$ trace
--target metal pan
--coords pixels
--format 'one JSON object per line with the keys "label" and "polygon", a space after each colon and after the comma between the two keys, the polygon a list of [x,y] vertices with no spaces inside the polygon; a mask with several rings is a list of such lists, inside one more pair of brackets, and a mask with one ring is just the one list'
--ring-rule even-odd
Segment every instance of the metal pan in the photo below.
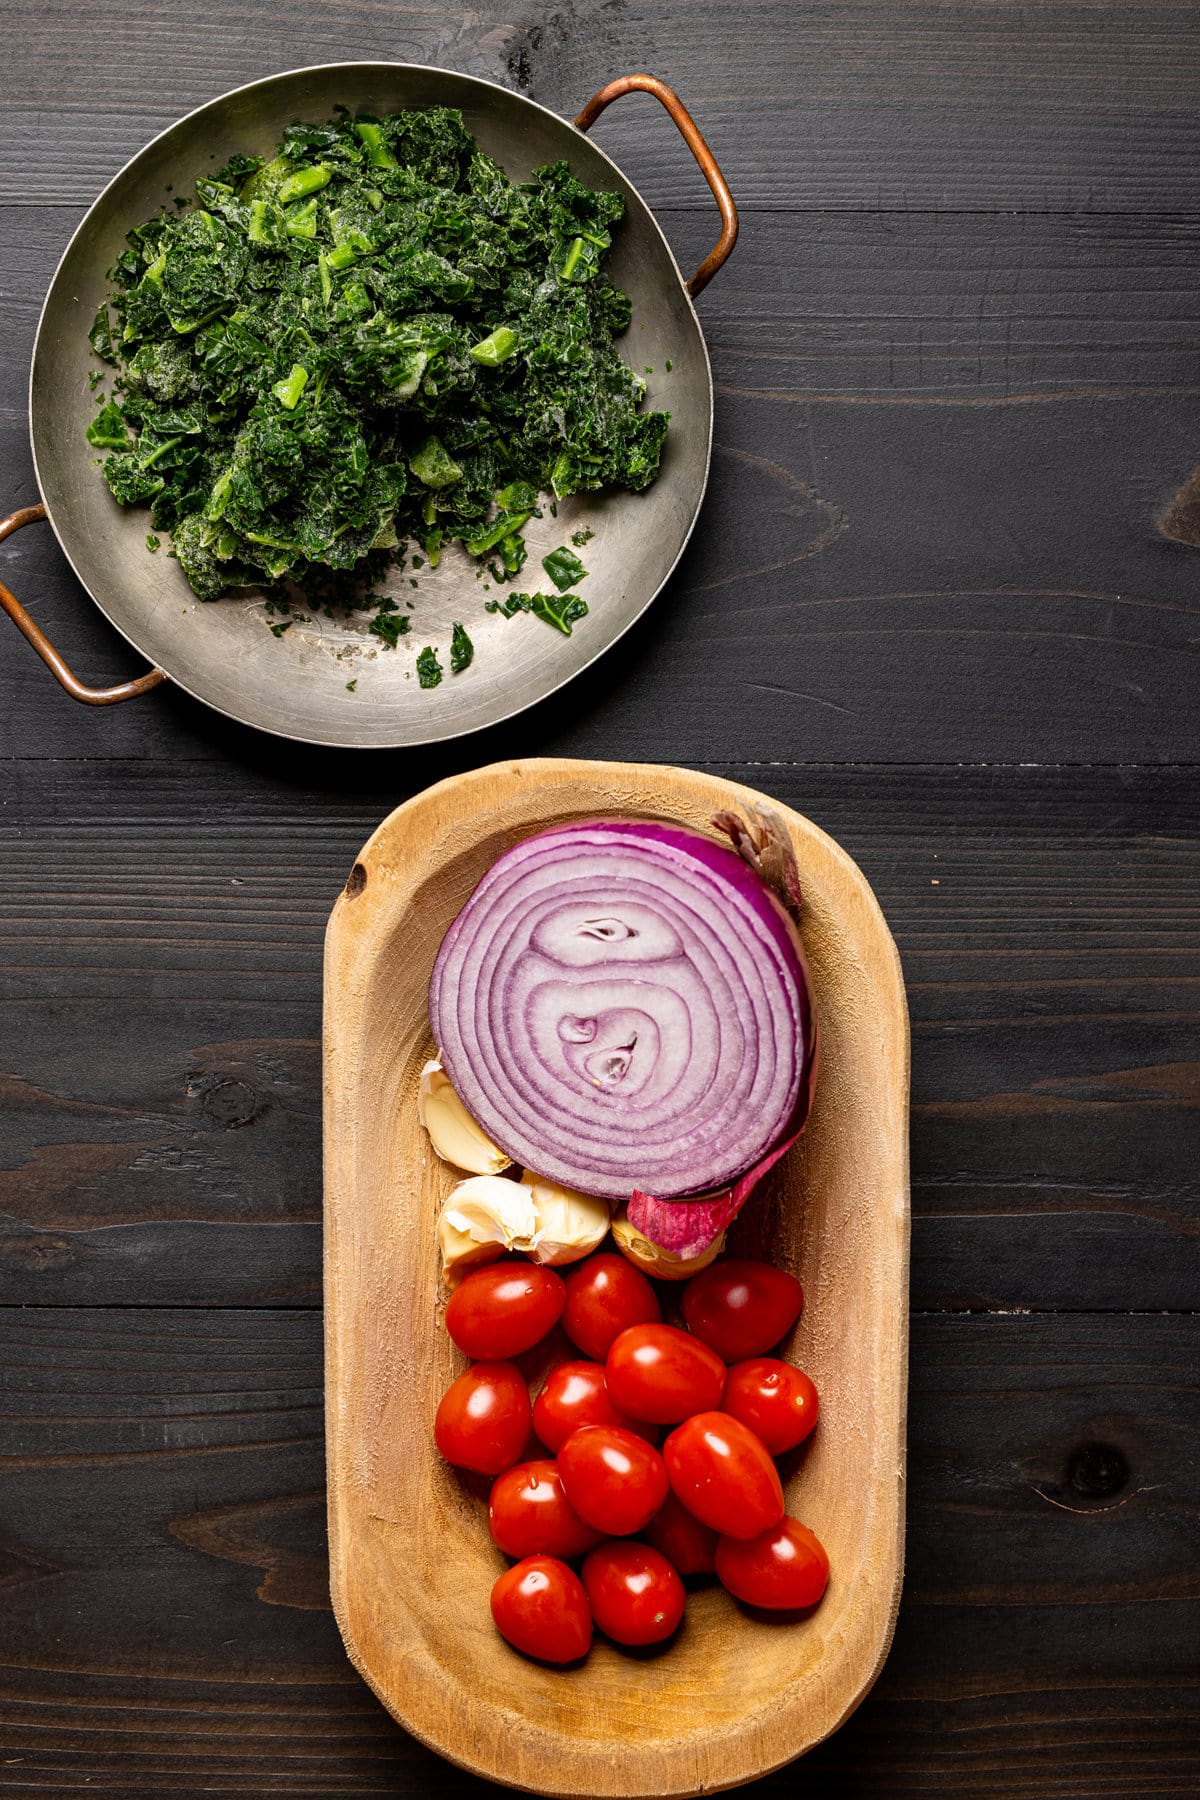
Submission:
{"label": "metal pan", "polygon": [[[349,747],[392,747],[444,740],[503,720],[553,692],[617,642],[654,599],[675,566],[693,528],[707,482],[712,436],[712,383],[705,343],[692,301],[729,256],[737,237],[737,216],[728,188],[690,115],[669,87],[647,75],[622,76],[599,91],[571,125],[532,101],[489,82],[438,69],[375,62],[325,65],[286,73],[242,87],[188,115],[148,145],[104,190],[73,235],[47,293],[35,341],[30,386],[31,443],[42,503],[0,520],[0,539],[35,519],[48,519],[69,562],[102,613],[153,666],[116,688],[92,689],[78,681],[16,598],[0,583],[0,603],[67,690],[79,701],[103,705],[131,698],[168,679],[229,717],[294,740]],[[459,108],[476,139],[516,180],[560,157],[589,185],[622,190],[628,207],[610,262],[614,278],[631,296],[634,318],[622,352],[635,367],[650,366],[648,401],[673,413],[660,479],[647,493],[577,497],[529,527],[530,567],[583,524],[596,534],[586,547],[588,615],[568,641],[531,616],[488,615],[472,565],[448,555],[435,575],[423,569],[415,594],[403,573],[392,577],[393,592],[414,604],[412,635],[391,652],[357,623],[317,618],[273,637],[260,596],[243,595],[198,605],[177,562],[146,550],[147,511],[117,507],[97,470],[84,431],[96,408],[87,377],[93,363],[87,333],[128,230],[236,151],[270,153],[288,122],[329,117],[337,104],[377,112],[442,105]],[[695,155],[721,210],[719,243],[687,282],[648,206],[614,163],[583,134],[613,100],[635,89],[660,99]],[[424,642],[446,647],[453,619],[463,619],[477,649],[472,667],[422,691],[412,665]]]}

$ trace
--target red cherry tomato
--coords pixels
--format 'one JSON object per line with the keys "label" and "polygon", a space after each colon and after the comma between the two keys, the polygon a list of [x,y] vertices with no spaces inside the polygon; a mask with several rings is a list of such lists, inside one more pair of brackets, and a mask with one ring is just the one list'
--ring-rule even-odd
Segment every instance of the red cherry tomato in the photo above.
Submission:
{"label": "red cherry tomato", "polygon": [[763,1357],[736,1363],[729,1371],[721,1409],[738,1419],[759,1437],[774,1457],[799,1444],[811,1433],[818,1419],[819,1403],[817,1391],[811,1379],[799,1369],[778,1359]]}
{"label": "red cherry tomato", "polygon": [[663,1555],[645,1544],[618,1540],[591,1551],[583,1563],[582,1578],[596,1625],[619,1644],[637,1646],[658,1643],[677,1628],[686,1607],[686,1593],[678,1574]]}
{"label": "red cherry tomato", "polygon": [[728,1414],[711,1411],[693,1415],[667,1437],[663,1451],[672,1489],[688,1510],[717,1532],[739,1539],[749,1539],[777,1524],[784,1514],[784,1498],[778,1473],[765,1447],[746,1426]]}
{"label": "red cherry tomato", "polygon": [[579,1519],[567,1500],[556,1463],[550,1459],[517,1464],[500,1475],[493,1486],[489,1502],[488,1524],[492,1539],[505,1554],[517,1558],[541,1553],[566,1560],[586,1553],[597,1545],[603,1535]]}
{"label": "red cherry tomato", "polygon": [[687,1511],[673,1491],[644,1529],[643,1536],[682,1575],[712,1573],[715,1569],[715,1552],[718,1534]]}
{"label": "red cherry tomato", "polygon": [[580,1518],[608,1535],[621,1536],[640,1531],[665,1500],[668,1489],[667,1473],[659,1453],[633,1432],[624,1428],[596,1425],[579,1428],[562,1446],[557,1462],[568,1500]]}
{"label": "red cherry tomato", "polygon": [[589,1603],[581,1581],[567,1565],[554,1557],[540,1555],[525,1558],[500,1576],[491,1593],[491,1612],[497,1628],[508,1643],[529,1656],[555,1664],[571,1662],[586,1654],[591,1645],[592,1627]]}
{"label": "red cherry tomato", "polygon": [[618,1410],[607,1391],[604,1366],[594,1362],[575,1361],[562,1364],[552,1370],[533,1406],[534,1430],[540,1441],[555,1454],[573,1431],[585,1425],[600,1424],[624,1427],[653,1442],[657,1435],[653,1426],[630,1419]]}
{"label": "red cherry tomato", "polygon": [[525,1381],[518,1369],[504,1360],[478,1363],[456,1379],[440,1401],[435,1418],[435,1441],[442,1456],[454,1465],[493,1476],[512,1466],[523,1454],[531,1426],[531,1410]]}
{"label": "red cherry tomato", "polygon": [[661,1320],[661,1307],[649,1280],[617,1253],[595,1255],[578,1265],[566,1279],[566,1302],[562,1315],[562,1325],[568,1336],[588,1357],[603,1361],[614,1338],[630,1325]]}
{"label": "red cherry tomato", "polygon": [[448,1302],[445,1315],[447,1329],[454,1343],[470,1358],[511,1358],[533,1347],[553,1328],[563,1309],[566,1286],[553,1270],[515,1259],[484,1267],[467,1275]]}
{"label": "red cherry tomato", "polygon": [[778,1343],[796,1321],[804,1302],[801,1284],[787,1272],[758,1261],[732,1259],[716,1262],[686,1283],[680,1305],[689,1328],[730,1364],[765,1352]]}
{"label": "red cherry tomato", "polygon": [[619,1409],[635,1418],[658,1423],[676,1423],[696,1413],[719,1408],[727,1374],[719,1355],[688,1333],[668,1325],[651,1323],[629,1327],[616,1338],[608,1353],[605,1372],[607,1390]]}
{"label": "red cherry tomato", "polygon": [[724,1586],[738,1598],[751,1605],[778,1610],[812,1606],[822,1597],[829,1577],[828,1556],[816,1535],[806,1526],[787,1515],[780,1522],[750,1540],[737,1540],[725,1535],[719,1539],[716,1554],[717,1573]]}

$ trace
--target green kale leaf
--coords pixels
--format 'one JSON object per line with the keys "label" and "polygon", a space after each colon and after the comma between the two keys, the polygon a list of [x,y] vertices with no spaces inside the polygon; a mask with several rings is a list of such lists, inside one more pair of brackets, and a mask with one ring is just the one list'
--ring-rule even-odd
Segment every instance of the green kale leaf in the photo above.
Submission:
{"label": "green kale leaf", "polygon": [[429,689],[438,686],[443,679],[443,671],[432,646],[425,646],[418,655],[416,664],[419,684],[422,689]]}
{"label": "green kale leaf", "polygon": [[484,610],[500,613],[509,618],[520,612],[528,612],[550,624],[567,637],[571,637],[573,624],[588,614],[587,604],[577,595],[553,595],[540,592],[533,594],[511,592],[505,601],[488,602]]}
{"label": "green kale leaf", "polygon": [[559,547],[542,559],[543,567],[558,590],[564,592],[586,577],[588,572],[573,551],[565,547]]}
{"label": "green kale leaf", "polygon": [[474,648],[471,640],[462,624],[456,621],[453,626],[453,631],[450,658],[452,673],[457,673],[466,669],[473,660]]}

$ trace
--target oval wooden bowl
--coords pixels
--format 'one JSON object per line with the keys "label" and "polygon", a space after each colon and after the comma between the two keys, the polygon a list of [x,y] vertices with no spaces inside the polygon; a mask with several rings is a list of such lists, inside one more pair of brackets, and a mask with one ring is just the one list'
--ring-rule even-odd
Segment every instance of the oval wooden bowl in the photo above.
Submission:
{"label": "oval wooden bowl", "polygon": [[692,1593],[679,1637],[659,1655],[625,1653],[598,1638],[584,1665],[562,1672],[522,1659],[494,1633],[487,1601],[494,1578],[508,1564],[486,1535],[486,1485],[440,1461],[431,1435],[437,1399],[465,1363],[443,1328],[433,1221],[455,1177],[429,1151],[415,1111],[419,1070],[433,1049],[426,1013],[427,980],[443,933],[493,859],[521,837],[574,816],[662,816],[705,830],[715,809],[749,807],[762,797],[731,782],[668,767],[532,759],[483,769],[439,783],[393,813],[367,843],[329,922],[325,970],[325,1312],[329,1528],[334,1608],[352,1663],[405,1728],[453,1762],[497,1782],[556,1796],[684,1796],[745,1783],[786,1763],[834,1731],[870,1689],[890,1644],[902,1576],[907,1320],[907,1012],[897,951],[869,886],[843,850],[807,820],[778,807],[793,836],[806,903],[803,927],[821,1031],[821,1071],[808,1131],[737,1222],[737,1246],[791,1268],[804,1283],[808,1302],[787,1353],[811,1373],[821,1393],[822,1419],[809,1446],[785,1471],[789,1507],[823,1538],[833,1567],[827,1596],[811,1614],[784,1623],[748,1612],[715,1585]]}

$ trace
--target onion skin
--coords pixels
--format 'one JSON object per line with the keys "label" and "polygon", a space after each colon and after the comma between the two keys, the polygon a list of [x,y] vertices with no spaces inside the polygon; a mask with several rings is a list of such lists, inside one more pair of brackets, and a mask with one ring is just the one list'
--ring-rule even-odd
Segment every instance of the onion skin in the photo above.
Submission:
{"label": "onion skin", "polygon": [[[683,1283],[712,1264],[724,1248],[724,1231],[719,1232],[698,1256],[681,1257],[648,1239],[633,1229],[626,1212],[621,1212],[612,1220],[612,1236],[617,1248],[624,1257],[644,1273],[657,1279]],[[671,1202],[659,1204],[670,1205],[673,1210],[688,1203]]]}
{"label": "onion skin", "polygon": [[617,1202],[649,1190],[666,1202],[731,1188],[760,1167],[808,1109],[815,1033],[810,989],[796,928],[775,895],[735,851],[685,827],[652,821],[602,820],[556,827],[525,840],[492,864],[442,942],[430,987],[430,1018],[448,1076],[478,1126],[513,1160],[567,1186]]}
{"label": "onion skin", "polygon": [[749,1198],[757,1184],[796,1142],[803,1126],[793,1132],[726,1194],[686,1201],[664,1201],[635,1190],[627,1211],[629,1222],[640,1235],[677,1256],[690,1262],[701,1257],[727,1229]]}

